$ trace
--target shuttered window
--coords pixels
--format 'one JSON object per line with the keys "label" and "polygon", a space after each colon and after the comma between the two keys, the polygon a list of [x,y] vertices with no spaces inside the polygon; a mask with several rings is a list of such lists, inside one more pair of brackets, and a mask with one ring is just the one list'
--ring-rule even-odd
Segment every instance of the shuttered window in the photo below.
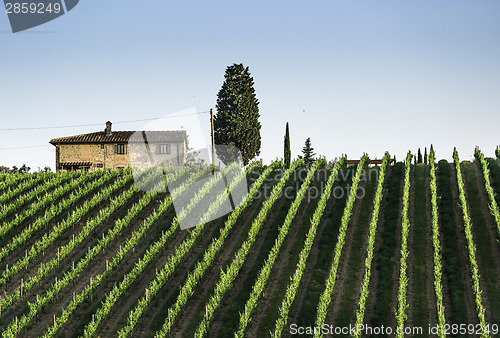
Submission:
{"label": "shuttered window", "polygon": [[116,144],[115,147],[115,153],[118,154],[126,154],[126,149],[125,144]]}
{"label": "shuttered window", "polygon": [[157,145],[157,153],[160,154],[170,154],[170,144],[161,144]]}

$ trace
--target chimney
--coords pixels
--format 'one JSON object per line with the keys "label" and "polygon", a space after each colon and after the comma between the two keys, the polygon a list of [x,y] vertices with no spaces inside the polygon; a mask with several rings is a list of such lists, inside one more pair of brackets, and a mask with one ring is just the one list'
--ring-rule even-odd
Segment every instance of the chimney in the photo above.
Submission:
{"label": "chimney", "polygon": [[111,128],[112,124],[110,121],[107,121],[106,123],[105,134],[107,136],[111,136],[112,134]]}

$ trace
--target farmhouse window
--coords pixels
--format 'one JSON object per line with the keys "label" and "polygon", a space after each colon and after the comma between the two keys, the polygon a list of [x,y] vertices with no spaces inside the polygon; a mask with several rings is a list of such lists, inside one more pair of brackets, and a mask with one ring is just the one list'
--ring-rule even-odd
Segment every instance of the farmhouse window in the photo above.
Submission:
{"label": "farmhouse window", "polygon": [[97,166],[95,167],[99,168],[103,168],[104,167],[102,163],[99,163],[95,165]]}
{"label": "farmhouse window", "polygon": [[104,144],[101,144],[101,149],[104,149]]}
{"label": "farmhouse window", "polygon": [[115,150],[116,154],[126,154],[126,149],[125,144],[118,144],[115,146],[116,152]]}
{"label": "farmhouse window", "polygon": [[157,153],[162,154],[170,154],[170,144],[159,144],[157,147]]}

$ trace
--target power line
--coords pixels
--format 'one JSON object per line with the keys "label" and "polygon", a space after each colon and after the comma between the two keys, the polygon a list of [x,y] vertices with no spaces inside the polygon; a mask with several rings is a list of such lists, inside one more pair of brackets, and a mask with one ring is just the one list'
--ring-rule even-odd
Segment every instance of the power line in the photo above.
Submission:
{"label": "power line", "polygon": [[[34,127],[12,128],[0,128],[0,131],[9,131],[30,130],[53,129],[70,128],[80,127],[95,126],[99,126],[103,123],[94,123],[92,124],[69,125],[63,126],[56,126]],[[187,116],[198,115],[210,113],[210,111],[206,111],[202,112],[199,112],[191,114],[177,115],[173,116],[159,117],[145,119],[141,119],[124,121],[113,122],[113,124],[119,124],[139,122],[155,120],[167,118],[173,118]]]}
{"label": "power line", "polygon": [[40,145],[32,146],[28,146],[12,147],[0,148],[0,150],[9,150],[24,149],[35,148],[51,146],[52,145],[49,144],[45,145]]}

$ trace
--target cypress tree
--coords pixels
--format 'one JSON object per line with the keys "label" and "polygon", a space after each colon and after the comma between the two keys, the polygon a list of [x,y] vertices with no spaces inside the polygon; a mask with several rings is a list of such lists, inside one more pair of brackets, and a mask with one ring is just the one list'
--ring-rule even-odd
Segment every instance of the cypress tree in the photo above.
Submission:
{"label": "cypress tree", "polygon": [[418,148],[418,156],[417,154],[418,158],[417,163],[422,163],[422,156],[420,148]]}
{"label": "cypress tree", "polygon": [[308,137],[305,142],[305,145],[302,150],[303,154],[304,154],[303,159],[303,160],[307,167],[309,167],[313,164],[315,160],[314,157],[316,154],[312,151],[315,149],[311,147],[311,141],[309,137]]}
{"label": "cypress tree", "polygon": [[424,155],[424,162],[427,166],[428,162],[428,158],[427,149],[425,146]]}
{"label": "cypress tree", "polygon": [[[218,94],[216,103],[217,113],[214,118],[214,136],[216,145],[229,145],[235,147],[240,151],[244,165],[247,165],[251,159],[260,154],[261,143],[259,115],[258,101],[255,94],[253,77],[252,79],[248,67],[244,68],[243,64],[234,64],[226,68],[225,75],[225,79]],[[226,151],[216,148],[218,156],[226,163],[232,162],[237,159],[234,152]]]}
{"label": "cypress tree", "polygon": [[288,168],[290,167],[291,157],[290,142],[289,133],[289,125],[287,121],[286,126],[286,128],[284,140],[284,163],[286,168]]}

